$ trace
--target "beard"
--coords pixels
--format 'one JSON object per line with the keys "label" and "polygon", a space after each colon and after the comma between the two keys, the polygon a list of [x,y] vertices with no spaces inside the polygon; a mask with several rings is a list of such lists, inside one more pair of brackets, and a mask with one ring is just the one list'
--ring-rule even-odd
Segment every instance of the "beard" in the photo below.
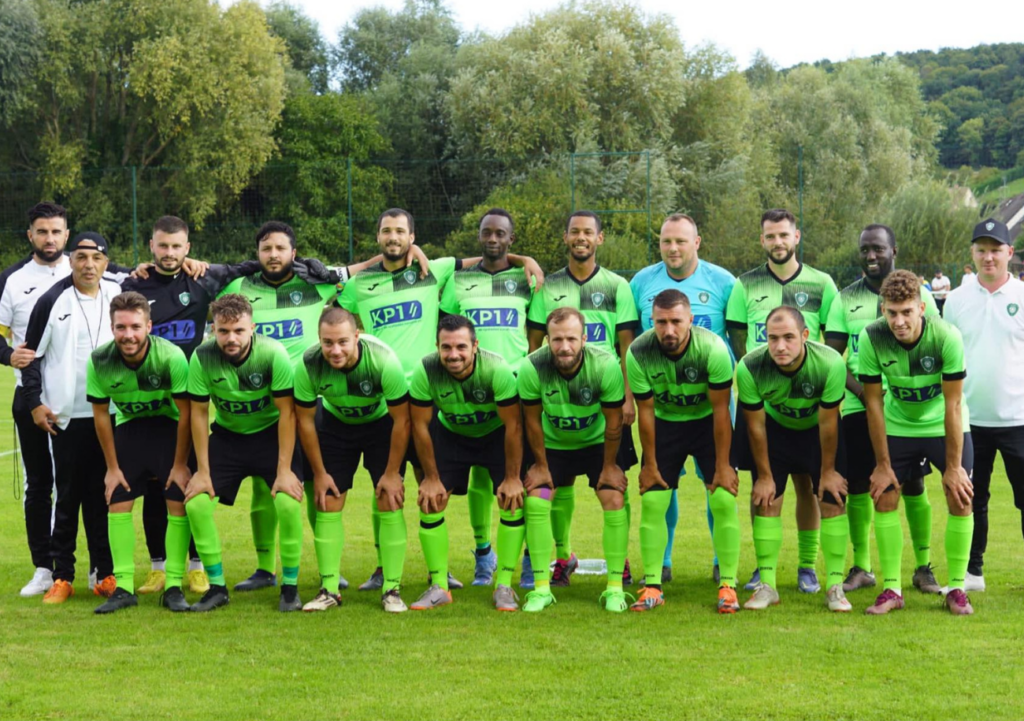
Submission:
{"label": "beard", "polygon": [[40,260],[45,263],[51,263],[60,258],[63,253],[63,249],[57,249],[51,252],[47,252],[41,249],[33,247],[33,254]]}
{"label": "beard", "polygon": [[784,265],[794,256],[796,249],[790,249],[782,259],[776,259],[770,251],[766,253],[768,260],[772,263],[779,265]]}
{"label": "beard", "polygon": [[555,355],[554,360],[555,367],[560,371],[565,371],[570,370],[576,366],[581,360],[583,353],[582,347],[579,352],[570,357],[566,357]]}
{"label": "beard", "polygon": [[276,271],[271,271],[266,268],[262,269],[262,274],[267,281],[274,283],[282,281],[289,277],[293,272],[293,262],[289,261],[286,265],[283,265],[281,269]]}

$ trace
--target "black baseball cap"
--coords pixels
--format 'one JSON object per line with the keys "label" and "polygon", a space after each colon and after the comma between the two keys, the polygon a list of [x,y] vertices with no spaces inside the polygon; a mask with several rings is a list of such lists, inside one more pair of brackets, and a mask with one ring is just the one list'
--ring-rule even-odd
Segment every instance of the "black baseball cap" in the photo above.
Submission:
{"label": "black baseball cap", "polygon": [[993,218],[987,218],[975,226],[972,238],[972,242],[985,238],[994,240],[1005,245],[1012,245],[1009,236],[1007,225]]}
{"label": "black baseball cap", "polygon": [[83,232],[76,235],[70,242],[67,247],[67,251],[70,255],[76,250],[80,248],[90,250],[97,250],[105,255],[108,255],[108,244],[104,237],[100,234],[95,232]]}

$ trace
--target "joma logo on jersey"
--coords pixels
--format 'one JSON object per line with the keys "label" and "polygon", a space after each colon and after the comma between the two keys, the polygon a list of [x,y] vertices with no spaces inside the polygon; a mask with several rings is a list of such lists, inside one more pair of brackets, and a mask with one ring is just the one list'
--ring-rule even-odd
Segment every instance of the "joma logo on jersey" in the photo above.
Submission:
{"label": "joma logo on jersey", "polygon": [[290,319],[273,322],[264,322],[256,324],[256,332],[264,336],[278,340],[283,340],[302,337],[303,333],[303,324],[301,320],[297,319]]}
{"label": "joma logo on jersey", "polygon": [[152,412],[156,412],[163,408],[170,406],[170,401],[166,398],[145,402],[119,402],[115,400],[117,408],[127,415],[135,415]]}
{"label": "joma logo on jersey", "polygon": [[796,408],[780,404],[771,404],[772,408],[780,414],[789,418],[798,419],[804,419],[812,417],[818,408],[817,403],[810,407]]}
{"label": "joma logo on jersey", "polygon": [[483,424],[495,418],[497,414],[493,411],[476,411],[476,412],[465,414],[457,414],[445,413],[444,417],[450,424],[462,426]]}
{"label": "joma logo on jersey", "polygon": [[418,301],[408,301],[375,309],[370,312],[371,325],[375,329],[394,324],[422,319],[422,304]]}
{"label": "joma logo on jersey", "polygon": [[917,388],[903,387],[890,385],[889,392],[898,400],[909,403],[922,403],[931,401],[941,395],[941,384],[933,384],[931,385]]}
{"label": "joma logo on jersey", "polygon": [[514,309],[490,309],[480,308],[467,311],[466,315],[474,324],[478,328],[488,328],[505,327],[518,328],[519,324],[518,310]]}
{"label": "joma logo on jersey", "polygon": [[767,343],[766,324],[758,322],[759,323],[755,323],[755,341],[758,343]]}
{"label": "joma logo on jersey", "polygon": [[587,323],[585,332],[586,334],[585,338],[587,342],[595,342],[602,343],[607,341],[607,330],[603,323]]}
{"label": "joma logo on jersey", "polygon": [[174,343],[189,341],[194,339],[196,335],[195,323],[191,320],[179,320],[153,325],[152,334],[170,341]]}
{"label": "joma logo on jersey", "polygon": [[662,392],[655,395],[656,401],[661,404],[679,407],[685,407],[697,405],[701,403],[706,399],[706,395],[702,393],[696,394],[674,394],[667,392]]}
{"label": "joma logo on jersey", "polygon": [[584,417],[567,416],[565,417],[546,414],[549,421],[554,428],[560,430],[573,432],[585,430],[594,425],[600,414],[595,414]]}
{"label": "joma logo on jersey", "polygon": [[244,415],[257,413],[264,410],[270,405],[271,401],[270,397],[265,396],[257,400],[249,401],[232,400],[215,397],[213,397],[214,403],[218,411],[229,413],[236,415]]}

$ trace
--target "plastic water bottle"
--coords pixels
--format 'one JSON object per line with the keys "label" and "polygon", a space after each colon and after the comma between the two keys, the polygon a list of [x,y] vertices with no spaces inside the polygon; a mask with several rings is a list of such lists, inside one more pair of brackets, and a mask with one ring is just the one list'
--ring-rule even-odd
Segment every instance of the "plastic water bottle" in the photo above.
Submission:
{"label": "plastic water bottle", "polygon": [[605,559],[580,559],[575,573],[581,575],[607,575],[607,565]]}

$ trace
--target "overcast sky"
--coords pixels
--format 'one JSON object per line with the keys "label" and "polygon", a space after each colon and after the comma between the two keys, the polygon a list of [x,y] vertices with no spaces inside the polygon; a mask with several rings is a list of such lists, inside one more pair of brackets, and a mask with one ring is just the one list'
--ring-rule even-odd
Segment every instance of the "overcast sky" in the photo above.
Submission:
{"label": "overcast sky", "polygon": [[[825,58],[839,60],[876,54],[946,47],[970,47],[981,43],[1021,42],[1024,23],[1024,3],[1019,0],[992,0],[976,6],[971,3],[924,3],[901,0],[860,0],[844,3],[825,3],[802,0],[682,2],[678,0],[637,0],[647,12],[671,14],[687,46],[709,41],[733,54],[741,68],[747,67],[754,52],[760,48],[781,67]],[[541,13],[560,4],[557,0],[523,0],[495,6],[478,0],[446,0],[460,25],[467,30],[477,28],[496,35],[526,20],[531,13]],[[334,43],[338,30],[361,8],[383,5],[395,11],[403,6],[403,0],[290,0],[319,22],[324,37]],[[971,13],[980,6],[983,13]]]}

